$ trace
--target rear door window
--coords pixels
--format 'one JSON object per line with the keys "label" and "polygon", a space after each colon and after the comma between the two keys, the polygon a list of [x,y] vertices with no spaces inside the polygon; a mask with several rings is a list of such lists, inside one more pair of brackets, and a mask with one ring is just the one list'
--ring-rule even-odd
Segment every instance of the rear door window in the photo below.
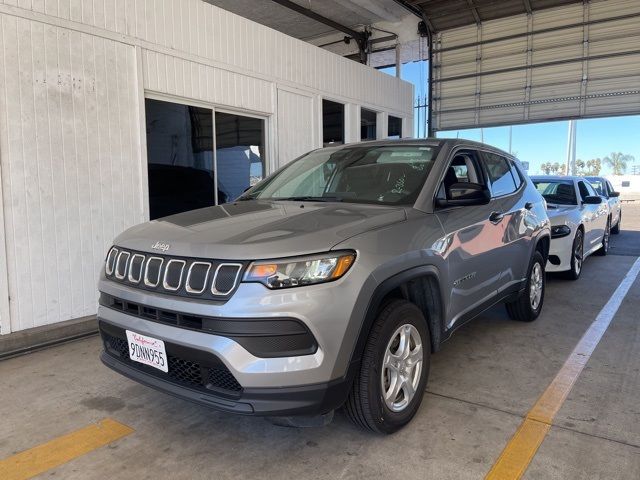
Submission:
{"label": "rear door window", "polygon": [[517,190],[522,185],[523,181],[518,168],[515,163],[515,162],[508,160],[508,164],[509,163],[511,168],[511,172],[515,182],[516,188]]}
{"label": "rear door window", "polygon": [[491,186],[493,197],[498,197],[514,193],[518,188],[511,170],[512,167],[507,159],[499,155],[493,153],[483,152],[483,159]]}

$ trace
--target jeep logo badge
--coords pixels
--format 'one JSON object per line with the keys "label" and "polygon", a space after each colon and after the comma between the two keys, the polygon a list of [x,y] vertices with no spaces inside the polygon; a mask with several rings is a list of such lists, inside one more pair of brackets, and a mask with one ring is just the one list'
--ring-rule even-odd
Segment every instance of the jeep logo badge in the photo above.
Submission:
{"label": "jeep logo badge", "polygon": [[165,252],[170,248],[170,244],[157,241],[156,243],[151,246],[151,248],[157,250],[162,250],[160,251]]}

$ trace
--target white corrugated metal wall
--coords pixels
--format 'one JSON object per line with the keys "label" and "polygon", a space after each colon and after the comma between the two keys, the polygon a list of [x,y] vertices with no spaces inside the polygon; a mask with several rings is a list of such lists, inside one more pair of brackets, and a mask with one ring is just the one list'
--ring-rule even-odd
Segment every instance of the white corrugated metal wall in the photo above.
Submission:
{"label": "white corrugated metal wall", "polygon": [[[322,95],[345,103],[347,112],[357,112],[361,106],[403,117],[406,125],[413,125],[412,90],[410,85],[197,0],[61,0],[57,2],[0,0],[0,221],[0,334],[94,314],[96,307],[95,282],[109,244],[117,233],[148,217],[144,107],[144,95],[244,112],[267,118],[267,145],[272,169],[305,151],[321,145],[320,106]],[[347,141],[359,140],[359,116],[347,114]]]}
{"label": "white corrugated metal wall", "polygon": [[293,159],[310,150],[319,144],[320,140],[314,134],[313,121],[315,113],[313,101],[313,96],[300,92],[293,91],[278,87],[277,94],[277,128],[279,132],[278,139],[278,153],[286,158]]}
{"label": "white corrugated metal wall", "polygon": [[[443,32],[436,35],[434,47],[434,102],[433,123],[435,131],[564,119],[633,114],[640,114],[640,2],[636,0],[595,0],[588,2],[535,12],[531,15],[515,16]],[[556,27],[572,27],[549,31]],[[504,37],[508,39],[492,41]]]}

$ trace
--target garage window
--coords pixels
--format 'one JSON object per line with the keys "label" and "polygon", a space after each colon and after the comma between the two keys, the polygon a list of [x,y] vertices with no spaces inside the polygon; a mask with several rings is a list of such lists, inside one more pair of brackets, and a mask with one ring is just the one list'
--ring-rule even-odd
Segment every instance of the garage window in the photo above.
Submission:
{"label": "garage window", "polygon": [[402,118],[397,117],[389,115],[388,118],[388,138],[397,139],[401,138],[402,130]]}
{"label": "garage window", "polygon": [[323,98],[322,105],[323,137],[323,146],[340,144],[344,144],[344,105],[339,103],[324,99]]}
{"label": "garage window", "polygon": [[363,141],[376,139],[377,125],[377,113],[373,111],[367,109],[361,108],[361,140]]}

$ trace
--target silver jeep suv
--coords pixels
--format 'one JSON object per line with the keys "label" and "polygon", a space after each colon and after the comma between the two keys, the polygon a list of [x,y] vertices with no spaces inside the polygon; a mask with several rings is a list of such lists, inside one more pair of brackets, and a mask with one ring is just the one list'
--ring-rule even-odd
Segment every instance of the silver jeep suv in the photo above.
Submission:
{"label": "silver jeep suv", "polygon": [[100,282],[99,326],[105,348],[101,360],[111,368],[147,386],[227,412],[283,418],[326,418],[340,406],[358,426],[389,434],[409,422],[419,407],[428,378],[430,358],[458,327],[498,302],[505,302],[511,318],[528,322],[537,318],[543,305],[550,232],[544,201],[513,156],[485,145],[461,140],[429,140],[381,141],[325,148],[303,155],[245,192],[236,202],[174,215],[133,227],[118,237],[109,252]]}

